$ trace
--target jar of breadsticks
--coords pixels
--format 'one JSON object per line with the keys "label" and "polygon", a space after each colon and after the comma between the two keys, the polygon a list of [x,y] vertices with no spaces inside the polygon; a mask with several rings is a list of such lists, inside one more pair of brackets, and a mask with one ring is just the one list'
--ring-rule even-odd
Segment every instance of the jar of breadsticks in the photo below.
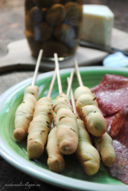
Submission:
{"label": "jar of breadsticks", "polygon": [[74,54],[79,43],[80,32],[80,28],[82,19],[82,0],[25,0],[25,34],[30,48],[32,53],[32,56],[37,57],[40,49],[43,49],[43,57],[49,60],[53,59],[53,53],[57,52],[60,60],[63,60],[70,57]]}

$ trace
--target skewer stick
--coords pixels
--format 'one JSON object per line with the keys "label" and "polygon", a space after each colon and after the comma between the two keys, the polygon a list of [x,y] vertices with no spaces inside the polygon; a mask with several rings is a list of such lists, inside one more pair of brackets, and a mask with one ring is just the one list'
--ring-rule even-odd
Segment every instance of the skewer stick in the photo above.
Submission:
{"label": "skewer stick", "polygon": [[60,77],[59,66],[58,57],[57,53],[54,53],[54,57],[55,61],[56,71],[58,84],[59,93],[60,95],[63,91],[62,90],[62,86]]}
{"label": "skewer stick", "polygon": [[81,77],[78,66],[77,60],[76,59],[74,60],[76,72],[78,80],[80,86],[84,86],[82,81]]}
{"label": "skewer stick", "polygon": [[36,81],[37,75],[39,68],[42,57],[43,52],[42,48],[39,53],[38,58],[36,64],[34,73],[32,81],[32,86],[34,86]]}
{"label": "skewer stick", "polygon": [[73,111],[76,115],[77,113],[75,103],[73,93],[72,88],[71,90],[71,100]]}
{"label": "skewer stick", "polygon": [[[71,97],[71,101],[74,114],[77,114],[75,103],[73,94],[72,87],[70,93]],[[69,76],[67,79],[68,83],[68,87],[70,85],[69,82],[70,81]]]}
{"label": "skewer stick", "polygon": [[69,97],[71,90],[72,82],[73,80],[74,70],[73,70],[70,75],[69,81],[68,82],[67,95]]}
{"label": "skewer stick", "polygon": [[49,97],[50,98],[54,84],[56,77],[56,70],[55,70],[53,75],[52,80],[50,84],[50,85],[47,97]]}

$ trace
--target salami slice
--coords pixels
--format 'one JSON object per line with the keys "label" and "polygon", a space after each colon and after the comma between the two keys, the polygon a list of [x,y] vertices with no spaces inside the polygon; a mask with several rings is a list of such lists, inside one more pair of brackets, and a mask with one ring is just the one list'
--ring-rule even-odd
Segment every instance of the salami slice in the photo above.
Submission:
{"label": "salami slice", "polygon": [[115,137],[119,134],[121,129],[124,127],[125,123],[127,123],[128,119],[128,106],[123,108],[121,110],[113,116],[111,124],[109,124],[109,128],[108,129],[111,136],[112,137],[114,138]]}
{"label": "salami slice", "polygon": [[110,174],[114,177],[118,179],[127,184],[128,184],[128,122],[126,123],[125,124],[124,128],[121,129],[119,134],[115,139],[114,137],[113,144],[116,154],[116,160],[112,167],[108,170],[110,170]]}
{"label": "salami slice", "polygon": [[108,131],[113,137],[113,144],[116,154],[116,160],[112,167],[110,168],[109,169],[111,176],[112,176],[118,179],[127,184],[128,184],[128,78],[116,75],[114,75],[106,74],[100,83],[100,84],[93,88],[92,90],[96,95],[99,107],[103,113],[106,119],[108,127]]}
{"label": "salami slice", "polygon": [[105,116],[113,115],[114,114],[124,107],[124,106],[128,105],[128,78],[116,75],[114,75],[108,74],[104,76],[104,77],[100,83],[100,84],[93,88],[92,90],[96,95],[98,103],[98,104],[104,115]]}

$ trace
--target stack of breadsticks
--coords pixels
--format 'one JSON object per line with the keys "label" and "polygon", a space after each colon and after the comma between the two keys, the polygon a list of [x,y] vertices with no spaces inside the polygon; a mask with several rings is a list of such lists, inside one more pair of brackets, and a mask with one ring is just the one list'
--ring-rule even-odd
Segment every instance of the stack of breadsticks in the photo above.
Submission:
{"label": "stack of breadsticks", "polygon": [[[27,150],[29,159],[35,159],[40,157],[43,153],[45,146],[46,146],[47,153],[48,157],[47,162],[50,170],[57,172],[63,171],[65,167],[65,163],[63,155],[70,155],[76,153],[87,175],[93,175],[99,171],[100,165],[100,155],[103,162],[105,166],[111,166],[115,160],[115,153],[113,148],[112,141],[111,137],[107,134],[106,129],[106,122],[98,106],[95,95],[91,91],[90,89],[84,86],[82,81],[80,75],[77,64],[76,65],[76,71],[78,79],[80,86],[75,91],[75,102],[71,88],[73,77],[73,72],[72,72],[68,82],[68,87],[67,94],[63,94],[59,70],[59,66],[57,54],[54,55],[55,59],[56,69],[52,79],[47,97],[40,98],[37,102],[38,87],[31,85],[25,92],[22,104],[18,108],[16,112],[15,119],[15,123],[14,138],[18,141],[22,141],[27,135]],[[55,80],[57,74],[59,94],[53,104],[52,103],[51,94]],[[69,98],[71,92],[71,95],[72,105]]]}

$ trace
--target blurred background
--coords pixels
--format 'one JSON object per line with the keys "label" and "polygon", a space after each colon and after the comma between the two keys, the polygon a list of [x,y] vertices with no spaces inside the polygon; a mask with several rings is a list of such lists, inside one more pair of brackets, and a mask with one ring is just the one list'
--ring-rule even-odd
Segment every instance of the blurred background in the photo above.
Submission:
{"label": "blurred background", "polygon": [[[17,40],[25,38],[24,31],[24,0],[0,0],[0,42],[2,39],[2,43],[4,41],[7,43]],[[114,24],[115,28],[121,29],[122,30],[128,32],[128,13],[127,15],[128,0],[87,0],[83,0],[83,3],[92,4],[104,4],[110,7],[110,9],[114,12],[115,16],[115,22]]]}

